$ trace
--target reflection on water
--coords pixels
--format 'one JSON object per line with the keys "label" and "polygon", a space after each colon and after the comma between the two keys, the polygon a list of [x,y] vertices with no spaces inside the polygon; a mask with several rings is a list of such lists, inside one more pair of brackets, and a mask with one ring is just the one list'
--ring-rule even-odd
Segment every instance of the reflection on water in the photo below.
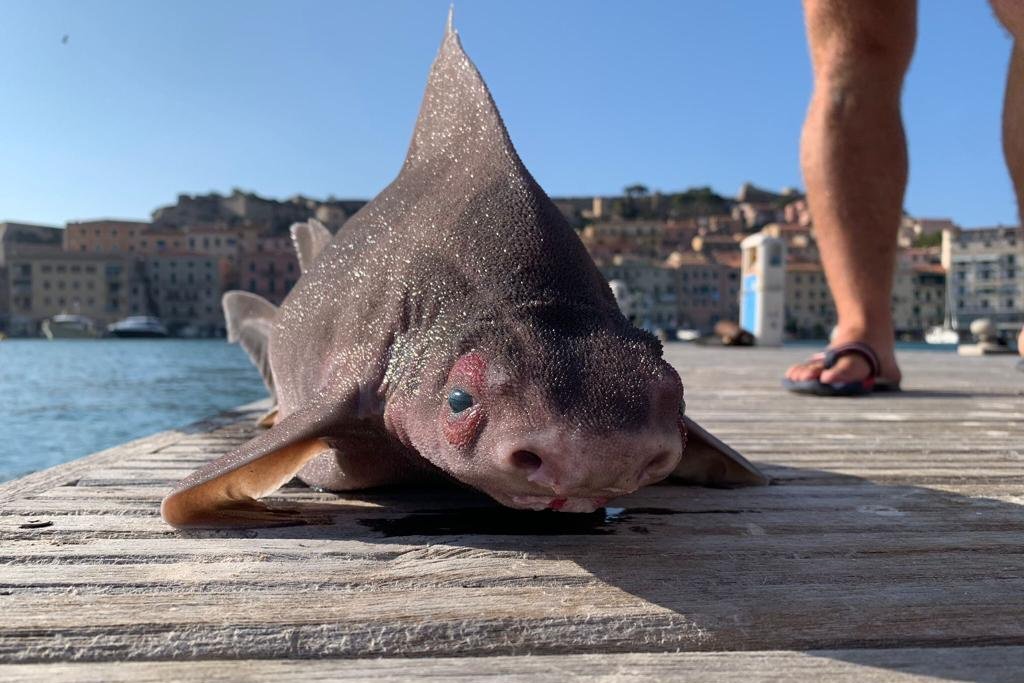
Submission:
{"label": "reflection on water", "polygon": [[241,349],[222,340],[6,340],[0,346],[0,482],[57,464],[154,432],[179,426],[221,410],[264,397],[266,393],[259,376]]}

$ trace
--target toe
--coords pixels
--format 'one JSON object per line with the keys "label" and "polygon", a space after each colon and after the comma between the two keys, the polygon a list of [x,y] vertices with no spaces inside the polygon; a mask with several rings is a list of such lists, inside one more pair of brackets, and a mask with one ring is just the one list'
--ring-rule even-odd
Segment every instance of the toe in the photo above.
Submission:
{"label": "toe", "polygon": [[835,365],[821,373],[821,380],[824,383],[864,381],[871,376],[871,367],[863,358],[851,354],[838,359]]}
{"label": "toe", "polygon": [[820,363],[812,362],[807,362],[791,366],[786,373],[786,377],[791,381],[800,382],[813,380],[819,376],[822,370]]}

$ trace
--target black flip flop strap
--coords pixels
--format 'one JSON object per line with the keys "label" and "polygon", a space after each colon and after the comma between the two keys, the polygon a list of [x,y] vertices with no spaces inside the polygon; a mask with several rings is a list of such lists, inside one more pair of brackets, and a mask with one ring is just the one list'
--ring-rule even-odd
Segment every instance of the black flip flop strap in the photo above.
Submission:
{"label": "black flip flop strap", "polygon": [[861,342],[852,342],[834,347],[828,348],[823,352],[823,365],[825,369],[831,369],[843,356],[852,355],[858,355],[864,358],[870,367],[871,377],[878,377],[880,374],[880,362],[877,355],[871,347]]}

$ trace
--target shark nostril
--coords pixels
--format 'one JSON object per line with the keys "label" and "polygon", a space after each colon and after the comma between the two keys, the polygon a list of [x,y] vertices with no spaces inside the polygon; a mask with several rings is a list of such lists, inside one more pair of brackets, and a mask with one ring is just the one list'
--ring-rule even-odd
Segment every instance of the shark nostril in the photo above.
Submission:
{"label": "shark nostril", "polygon": [[519,450],[512,453],[511,460],[513,466],[528,473],[532,473],[536,471],[542,466],[543,462],[542,458],[536,454],[532,452],[524,450]]}

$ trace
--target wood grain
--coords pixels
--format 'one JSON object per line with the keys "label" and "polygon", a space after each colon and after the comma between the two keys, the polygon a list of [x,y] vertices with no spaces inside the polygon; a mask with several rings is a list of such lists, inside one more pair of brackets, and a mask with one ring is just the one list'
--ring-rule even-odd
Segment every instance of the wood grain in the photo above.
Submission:
{"label": "wood grain", "polygon": [[157,516],[160,499],[175,480],[250,438],[266,405],[258,403],[0,485],[0,674],[3,680],[361,679],[422,680],[499,676],[513,680],[661,680],[683,676],[712,680],[1020,680],[1024,657],[1024,378],[1007,358],[966,359],[943,353],[917,352],[902,357],[908,391],[900,395],[847,399],[814,399],[786,394],[778,387],[781,370],[800,355],[790,350],[706,349],[674,345],[667,352],[686,383],[688,412],[765,469],[774,486],[730,491],[660,485],[616,501],[608,517],[548,516],[518,525],[480,494],[449,488],[414,488],[337,496],[290,484],[274,497],[302,507],[306,525],[239,532],[176,532]]}

